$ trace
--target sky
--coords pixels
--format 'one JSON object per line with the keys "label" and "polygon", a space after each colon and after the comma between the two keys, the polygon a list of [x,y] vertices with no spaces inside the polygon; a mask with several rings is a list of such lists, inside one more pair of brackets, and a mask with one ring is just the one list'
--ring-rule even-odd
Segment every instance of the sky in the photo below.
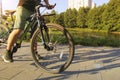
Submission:
{"label": "sky", "polygon": [[[55,8],[53,9],[59,13],[64,12],[67,8],[68,4],[67,1],[69,0],[50,0],[48,1],[52,4],[56,4],[55,3],[57,4]],[[15,10],[17,6],[17,4],[19,0],[2,0],[2,4],[3,11],[6,10]],[[110,0],[93,0],[94,4],[95,2],[97,6],[101,5],[108,2]],[[1,0],[0,0],[0,1],[1,1]]]}

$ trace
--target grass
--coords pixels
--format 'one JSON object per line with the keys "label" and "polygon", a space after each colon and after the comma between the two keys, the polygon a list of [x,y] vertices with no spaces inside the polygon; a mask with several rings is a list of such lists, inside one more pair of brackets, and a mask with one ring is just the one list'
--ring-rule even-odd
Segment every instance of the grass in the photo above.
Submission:
{"label": "grass", "polygon": [[109,33],[105,31],[101,31],[89,29],[74,28],[68,28],[68,30],[72,35],[75,42],[75,44],[77,44],[87,46],[109,46],[116,47],[120,47],[120,34],[117,34]]}
{"label": "grass", "polygon": [[[116,47],[120,47],[120,34],[109,33],[106,31],[101,30],[103,31],[96,30],[88,29],[83,28],[85,29],[81,28],[67,28],[67,29],[72,36],[74,40],[76,46],[77,45],[92,46],[105,46]],[[57,31],[53,31],[54,33],[54,39],[58,39],[58,37],[61,37],[57,35],[61,34]],[[25,39],[25,41],[29,41],[29,35],[28,33]],[[61,43],[65,43],[66,41],[64,39],[62,39],[58,41],[61,41]]]}

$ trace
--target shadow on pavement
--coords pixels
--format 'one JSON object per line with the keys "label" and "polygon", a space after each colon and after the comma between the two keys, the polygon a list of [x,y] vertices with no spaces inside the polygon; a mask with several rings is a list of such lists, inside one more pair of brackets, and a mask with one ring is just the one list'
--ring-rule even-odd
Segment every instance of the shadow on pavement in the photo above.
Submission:
{"label": "shadow on pavement", "polygon": [[[71,76],[76,75],[76,76],[81,74],[83,73],[88,74],[92,74],[90,75],[95,74],[96,74],[100,72],[101,71],[105,70],[109,70],[111,69],[120,67],[120,63],[117,61],[120,61],[120,50],[118,49],[114,49],[114,48],[110,50],[102,49],[97,51],[96,49],[86,51],[88,50],[85,51],[87,52],[81,53],[83,52],[82,48],[79,48],[75,54],[74,59],[72,65],[75,65],[79,63],[90,61],[99,62],[103,64],[104,64],[104,65],[97,68],[98,67],[95,67],[91,69],[81,70],[76,71],[72,71],[68,70],[70,71],[65,71],[60,74],[61,75],[56,75],[49,77],[48,77],[37,79],[34,80],[53,80],[57,79],[58,80],[63,80],[67,79]],[[97,64],[96,62],[95,64]]]}

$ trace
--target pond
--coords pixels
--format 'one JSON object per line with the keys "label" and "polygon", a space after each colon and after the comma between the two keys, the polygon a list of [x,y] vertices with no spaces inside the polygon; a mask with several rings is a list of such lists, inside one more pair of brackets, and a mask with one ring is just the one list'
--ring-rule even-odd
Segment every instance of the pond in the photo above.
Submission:
{"label": "pond", "polygon": [[101,31],[88,29],[81,29],[77,28],[75,29],[68,29],[69,31],[72,35],[74,39],[76,45],[77,44],[78,44],[90,46],[108,46],[119,47],[120,45],[120,34],[110,33],[109,33],[105,31]]}

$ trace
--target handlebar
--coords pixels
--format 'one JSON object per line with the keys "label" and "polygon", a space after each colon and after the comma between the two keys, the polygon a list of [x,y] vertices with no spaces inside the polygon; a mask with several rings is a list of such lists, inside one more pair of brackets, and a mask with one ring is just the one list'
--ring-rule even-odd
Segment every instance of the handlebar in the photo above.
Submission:
{"label": "handlebar", "polygon": [[[41,7],[46,7],[47,9],[50,5],[39,4],[34,8],[37,10]],[[57,5],[55,4],[52,6],[55,7]]]}
{"label": "handlebar", "polygon": [[52,16],[56,14],[54,13],[50,13],[52,14],[45,14],[41,16]]}
{"label": "handlebar", "polygon": [[[46,5],[40,4],[40,7],[46,7],[46,8],[50,6],[51,5]],[[56,6],[56,2],[53,6],[54,8]]]}
{"label": "handlebar", "polygon": [[55,7],[56,5],[57,4],[52,5],[48,5],[38,4],[38,6],[37,4],[35,8],[36,12],[36,15],[39,16],[43,17],[46,16],[50,16],[55,15],[55,13],[49,14],[47,14],[41,15],[39,8],[40,10],[40,7],[45,7],[49,9],[51,9]]}

